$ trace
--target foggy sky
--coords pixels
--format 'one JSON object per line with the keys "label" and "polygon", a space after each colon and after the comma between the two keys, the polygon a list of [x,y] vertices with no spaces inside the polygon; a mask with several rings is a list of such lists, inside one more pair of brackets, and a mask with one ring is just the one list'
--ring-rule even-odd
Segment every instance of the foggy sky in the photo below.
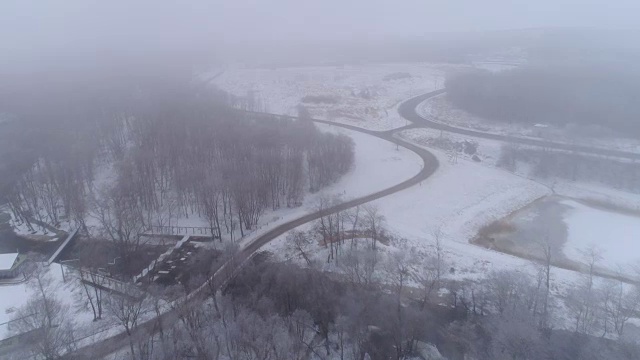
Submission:
{"label": "foggy sky", "polygon": [[423,35],[432,32],[453,32],[541,27],[589,27],[615,29],[638,29],[637,16],[640,11],[640,2],[636,0],[359,0],[194,0],[188,1],[164,0],[1,0],[0,5],[0,52],[5,66],[8,61],[38,61],[39,57],[48,58],[70,54],[88,54],[106,57],[118,54],[188,49],[213,46],[220,43],[244,44],[248,46],[273,42],[335,40],[354,41],[390,37]]}

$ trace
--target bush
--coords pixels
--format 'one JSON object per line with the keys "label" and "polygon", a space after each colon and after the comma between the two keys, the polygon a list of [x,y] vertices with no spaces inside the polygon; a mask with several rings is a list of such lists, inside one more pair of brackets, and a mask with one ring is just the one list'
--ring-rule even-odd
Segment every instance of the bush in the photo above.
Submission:
{"label": "bush", "polygon": [[337,104],[339,99],[335,96],[331,95],[308,95],[303,97],[301,100],[303,103],[324,104]]}
{"label": "bush", "polygon": [[464,149],[464,153],[469,155],[473,155],[476,154],[479,144],[475,141],[471,141],[465,140],[463,143]]}
{"label": "bush", "polygon": [[404,72],[398,72],[390,74],[389,74],[383,77],[383,81],[391,81],[409,78],[413,77],[412,76],[410,73]]}
{"label": "bush", "polygon": [[478,232],[478,237],[488,238],[496,234],[504,233],[508,233],[514,231],[515,229],[514,225],[504,220],[498,220],[490,223],[480,228]]}

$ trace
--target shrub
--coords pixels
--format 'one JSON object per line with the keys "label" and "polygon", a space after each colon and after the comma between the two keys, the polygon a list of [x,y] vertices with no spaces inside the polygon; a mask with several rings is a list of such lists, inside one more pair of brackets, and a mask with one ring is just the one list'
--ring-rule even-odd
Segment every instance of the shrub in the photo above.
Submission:
{"label": "shrub", "polygon": [[303,103],[324,104],[337,104],[339,99],[335,96],[331,95],[308,95],[303,97],[301,100]]}
{"label": "shrub", "polygon": [[410,73],[404,72],[397,72],[395,73],[389,74],[383,77],[383,81],[391,81],[403,79],[412,77]]}

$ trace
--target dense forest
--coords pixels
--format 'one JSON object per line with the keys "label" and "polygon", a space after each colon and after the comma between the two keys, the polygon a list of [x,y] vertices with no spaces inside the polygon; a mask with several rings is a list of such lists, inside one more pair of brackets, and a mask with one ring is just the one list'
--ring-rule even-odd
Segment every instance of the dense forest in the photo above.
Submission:
{"label": "dense forest", "polygon": [[[232,238],[253,229],[266,210],[300,205],[306,191],[315,192],[332,183],[352,167],[355,146],[349,136],[320,132],[310,119],[293,120],[261,116],[243,110],[259,110],[254,100],[233,97],[200,84],[172,82],[164,84],[144,84],[126,92],[101,89],[93,98],[68,96],[73,101],[57,102],[52,98],[34,113],[29,106],[15,108],[12,113],[27,124],[41,124],[44,131],[33,134],[43,140],[35,148],[37,153],[18,179],[12,183],[6,197],[16,219],[32,228],[42,223],[57,226],[62,220],[116,243],[125,268],[140,246],[138,234],[153,226],[175,225],[176,219],[197,216],[207,220],[214,236],[220,238],[225,234]],[[87,221],[94,223],[93,229],[88,229]]]}
{"label": "dense forest", "polygon": [[634,136],[640,136],[640,108],[638,94],[640,94],[640,73],[631,69],[615,68],[591,65],[587,66],[575,65],[571,67],[558,65],[551,67],[525,67],[512,70],[494,73],[486,71],[472,71],[457,73],[447,78],[446,85],[448,97],[455,106],[480,116],[505,122],[530,124],[541,123],[564,126],[568,124],[603,127]]}
{"label": "dense forest", "polygon": [[[114,319],[114,325],[127,332],[128,354],[121,353],[120,358],[154,360],[177,359],[221,359],[272,360],[306,359],[341,360],[385,359],[480,360],[598,360],[602,359],[631,360],[640,357],[640,346],[622,335],[616,341],[610,338],[623,333],[631,317],[630,309],[637,309],[640,303],[637,288],[626,290],[622,282],[610,280],[601,282],[592,275],[586,275],[563,301],[551,296],[548,279],[556,277],[554,267],[540,263],[537,277],[518,270],[491,271],[479,284],[452,280],[443,266],[455,266],[444,259],[438,260],[439,250],[427,261],[418,258],[411,248],[400,248],[387,253],[366,240],[360,244],[344,242],[342,252],[333,261],[344,271],[338,274],[321,271],[317,264],[304,268],[289,262],[274,261],[271,254],[264,252],[254,257],[221,293],[214,277],[207,277],[171,287],[151,285],[142,297],[126,297],[105,292],[93,299],[104,308],[104,315]],[[33,289],[31,297],[16,315],[20,331],[31,331],[28,344],[14,359],[22,359],[32,355],[55,359],[65,353],[77,351],[76,340],[83,334],[74,325],[71,309],[63,305],[47,285],[47,274],[35,271],[34,276],[46,286]],[[209,264],[211,271],[233,258],[238,249],[228,245],[218,259]],[[561,315],[575,325],[573,329],[559,330],[550,325],[553,319]],[[188,294],[204,281],[206,301],[192,301]],[[160,315],[168,304],[177,317],[172,321],[164,321]],[[54,327],[42,327],[42,332],[32,331],[48,321],[60,324]],[[93,348],[99,355],[102,349],[98,346]],[[290,236],[306,237],[310,234],[298,234]],[[24,316],[34,312],[37,317]]]}

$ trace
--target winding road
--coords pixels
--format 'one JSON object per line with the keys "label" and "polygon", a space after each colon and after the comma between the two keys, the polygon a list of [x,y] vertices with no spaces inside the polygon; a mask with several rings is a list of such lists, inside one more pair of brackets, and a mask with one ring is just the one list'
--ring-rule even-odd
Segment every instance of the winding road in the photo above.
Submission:
{"label": "winding road", "polygon": [[441,94],[445,93],[444,89],[417,96],[406,101],[401,104],[398,109],[400,115],[414,124],[414,127],[418,126],[426,127],[469,136],[513,143],[517,144],[541,147],[551,149],[564,150],[606,156],[611,156],[635,160],[640,160],[640,153],[639,153],[592,147],[581,145],[554,142],[545,140],[490,133],[463,128],[456,127],[430,120],[419,115],[416,109],[423,101]]}
{"label": "winding road", "polygon": [[[404,129],[426,127],[469,136],[518,144],[607,156],[613,156],[635,160],[640,158],[640,154],[636,153],[555,142],[538,139],[526,138],[490,133],[455,127],[427,119],[418,114],[417,108],[424,100],[443,94],[446,90],[439,90],[414,97],[402,103],[398,108],[399,114],[413,124],[389,131],[373,131],[350,125],[321,120],[312,120],[317,123],[327,124],[370,135],[399,145],[417,154],[423,160],[423,168],[414,176],[394,186],[363,197],[344,202],[326,209],[302,216],[273,228],[255,239],[218,268],[211,280],[218,290],[236,274],[247,261],[263,246],[294,228],[328,215],[370,202],[406,189],[430,177],[439,167],[438,159],[429,151],[393,136]],[[79,349],[64,358],[68,359],[102,358],[129,346],[129,339],[125,332],[113,336]],[[132,338],[136,341],[171,325],[179,319],[179,307],[142,323],[133,331]],[[208,296],[210,289],[205,284],[187,296],[187,301],[201,302]],[[263,113],[255,113],[267,116],[275,116],[291,118],[295,117]]]}
{"label": "winding road", "polygon": [[[349,125],[320,120],[313,120],[317,123],[327,124],[367,134],[399,145],[417,154],[423,160],[423,167],[416,175],[396,185],[360,198],[350,200],[314,213],[307,214],[272,229],[260,236],[243,248],[215,272],[212,282],[218,289],[235,275],[245,262],[257,253],[260,248],[276,238],[297,227],[325,216],[357,206],[398,192],[413,186],[430,177],[438,168],[439,164],[437,158],[427,150],[395,137],[394,133],[398,130],[380,132],[372,131]],[[72,353],[66,355],[64,359],[77,359],[102,358],[129,346],[129,338],[124,331],[118,334],[78,349]],[[135,340],[146,337],[162,328],[166,328],[178,320],[180,306],[166,312],[159,316],[148,320],[138,325],[131,336]],[[188,301],[202,301],[208,296],[210,289],[205,284],[187,296]],[[432,93],[432,97],[440,93]],[[424,96],[425,100],[430,96]],[[262,114],[270,116],[274,114]]]}

